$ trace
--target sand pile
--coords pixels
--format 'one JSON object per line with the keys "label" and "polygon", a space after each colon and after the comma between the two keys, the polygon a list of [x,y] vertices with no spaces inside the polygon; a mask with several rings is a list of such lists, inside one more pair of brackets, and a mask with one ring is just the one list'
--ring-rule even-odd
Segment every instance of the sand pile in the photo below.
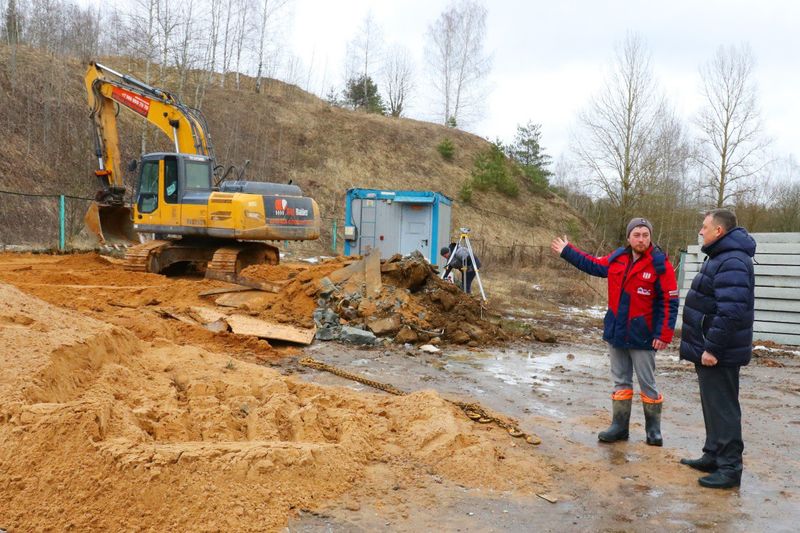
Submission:
{"label": "sand pile", "polygon": [[[73,529],[80,530],[211,530],[262,531],[282,528],[289,514],[301,509],[315,510],[365,482],[376,467],[423,486],[432,474],[463,485],[529,492],[544,490],[548,475],[534,448],[514,445],[502,429],[476,425],[432,391],[397,398],[297,382],[270,369],[237,360],[188,344],[180,346],[165,336],[143,340],[129,330],[52,305],[0,283],[0,468],[6,481],[0,485],[0,528],[15,530]],[[377,497],[367,486],[354,492]]]}

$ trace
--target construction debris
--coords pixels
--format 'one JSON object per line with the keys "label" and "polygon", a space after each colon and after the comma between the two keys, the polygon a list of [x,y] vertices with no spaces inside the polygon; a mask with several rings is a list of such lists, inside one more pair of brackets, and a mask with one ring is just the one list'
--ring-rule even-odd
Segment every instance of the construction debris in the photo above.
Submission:
{"label": "construction debris", "polygon": [[434,338],[455,343],[477,345],[505,339],[506,335],[500,328],[486,319],[488,312],[480,301],[462,292],[453,284],[440,280],[435,271],[418,252],[405,258],[396,255],[380,264],[378,254],[374,252],[364,259],[351,263],[323,278],[317,282],[319,305],[314,313],[314,320],[318,328],[317,339],[322,340],[338,339],[343,325],[370,330],[375,336],[393,337],[394,343],[403,344],[429,343]]}

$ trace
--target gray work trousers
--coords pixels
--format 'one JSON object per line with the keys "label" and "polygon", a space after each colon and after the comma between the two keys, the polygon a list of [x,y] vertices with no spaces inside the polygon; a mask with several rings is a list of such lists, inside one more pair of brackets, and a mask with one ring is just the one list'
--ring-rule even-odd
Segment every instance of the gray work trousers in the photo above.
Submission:
{"label": "gray work trousers", "polygon": [[655,400],[660,397],[655,381],[655,350],[618,348],[609,345],[612,377],[615,391],[633,389],[633,375],[634,369],[638,379],[641,391],[649,398]]}

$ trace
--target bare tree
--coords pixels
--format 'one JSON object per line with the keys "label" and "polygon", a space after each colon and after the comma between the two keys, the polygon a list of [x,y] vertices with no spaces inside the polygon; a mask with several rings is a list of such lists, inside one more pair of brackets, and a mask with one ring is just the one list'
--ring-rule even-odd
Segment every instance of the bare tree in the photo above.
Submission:
{"label": "bare tree", "polygon": [[238,10],[243,8],[240,1],[236,0],[232,0],[227,6],[224,15],[224,26],[221,30],[222,46],[222,73],[220,85],[224,88],[233,55],[233,47],[236,23]]}
{"label": "bare tree", "polygon": [[647,179],[658,175],[658,154],[656,150],[660,122],[666,113],[665,100],[660,95],[651,71],[649,55],[641,38],[630,33],[618,48],[617,55],[611,74],[600,94],[592,99],[587,110],[581,112],[578,119],[580,134],[574,143],[574,150],[580,162],[595,184],[609,199],[618,211],[618,217],[624,220],[632,215]]}
{"label": "bare tree", "polygon": [[16,85],[15,81],[17,77],[16,70],[18,45],[21,39],[22,29],[22,14],[17,5],[17,0],[8,0],[8,3],[2,11],[4,24],[2,36],[4,41],[10,48],[10,58],[8,64],[8,77],[10,81],[11,88],[13,92]]}
{"label": "bare tree", "polygon": [[[196,92],[196,106],[200,109],[206,86],[211,84],[217,64],[217,49],[220,41],[221,25],[223,10],[227,3],[222,0],[210,0],[208,24],[208,41],[206,46],[204,66],[206,70],[207,74],[204,78],[198,85]],[[228,12],[231,10],[231,6],[227,5]]]}
{"label": "bare tree", "polygon": [[491,59],[484,51],[487,12],[486,8],[475,0],[461,0],[450,5],[429,28],[426,55],[433,78],[432,83],[440,98],[442,123],[454,126],[478,114],[483,102],[482,93],[483,83],[491,67]]}
{"label": "bare tree", "polygon": [[252,30],[252,25],[248,23],[250,18],[247,15],[252,6],[252,0],[237,0],[236,4],[238,9],[236,16],[235,30],[234,33],[233,49],[235,53],[235,77],[237,90],[240,90],[240,78],[243,50]]}
{"label": "bare tree", "polygon": [[179,25],[180,21],[172,0],[154,0],[156,11],[156,22],[158,30],[160,53],[159,78],[160,83],[164,83],[164,74],[168,64],[168,59],[172,44],[173,34],[175,30]]}
{"label": "bare tree", "polygon": [[348,44],[347,56],[348,62],[346,75],[347,81],[357,78],[363,80],[363,93],[367,95],[368,91],[367,81],[375,78],[374,68],[380,57],[382,46],[382,31],[380,27],[375,21],[371,11],[365,17],[355,36]]}
{"label": "bare tree", "polygon": [[[195,4],[194,0],[185,0],[178,9],[174,27],[176,29],[181,28],[180,42],[175,46],[170,46],[173,50],[175,57],[175,65],[178,71],[179,77],[178,94],[183,93],[188,73],[193,64],[192,49],[194,44],[195,22]],[[167,67],[165,63],[161,65],[162,70]],[[166,40],[169,35],[162,35]],[[163,62],[166,63],[166,56]],[[167,4],[168,0],[163,0]]]}
{"label": "bare tree", "polygon": [[400,45],[394,45],[387,51],[384,63],[384,84],[390,116],[400,117],[406,109],[406,105],[414,88],[414,64],[408,49]]}
{"label": "bare tree", "polygon": [[701,131],[696,159],[703,171],[702,185],[717,207],[723,207],[746,185],[746,181],[764,168],[763,154],[768,142],[762,135],[760,116],[757,104],[757,91],[752,78],[753,74],[754,60],[749,46],[743,45],[739,47],[720,47],[712,60],[700,69],[705,106],[697,116],[696,123]]}
{"label": "bare tree", "polygon": [[[134,6],[134,10],[130,16],[132,37],[129,42],[137,43],[137,55],[145,60],[145,83],[151,83],[152,76],[151,71],[153,61],[155,57],[158,37],[157,28],[159,5],[159,0],[137,0]],[[147,151],[147,136],[148,126],[145,122],[141,123],[140,149],[142,154]]]}
{"label": "bare tree", "polygon": [[267,58],[267,50],[273,29],[272,24],[278,13],[287,5],[289,0],[260,0],[259,6],[258,31],[259,37],[257,43],[257,71],[255,85],[255,92],[260,93],[262,82],[262,77],[266,69],[265,62]]}

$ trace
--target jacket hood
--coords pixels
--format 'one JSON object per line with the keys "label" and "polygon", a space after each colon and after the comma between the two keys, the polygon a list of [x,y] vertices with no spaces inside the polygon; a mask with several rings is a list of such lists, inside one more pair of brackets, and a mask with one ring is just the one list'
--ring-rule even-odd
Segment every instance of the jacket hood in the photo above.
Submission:
{"label": "jacket hood", "polygon": [[701,248],[701,251],[712,257],[724,252],[731,251],[744,251],[748,256],[753,257],[756,249],[756,242],[743,227],[736,227],[725,234],[717,240],[710,244]]}

